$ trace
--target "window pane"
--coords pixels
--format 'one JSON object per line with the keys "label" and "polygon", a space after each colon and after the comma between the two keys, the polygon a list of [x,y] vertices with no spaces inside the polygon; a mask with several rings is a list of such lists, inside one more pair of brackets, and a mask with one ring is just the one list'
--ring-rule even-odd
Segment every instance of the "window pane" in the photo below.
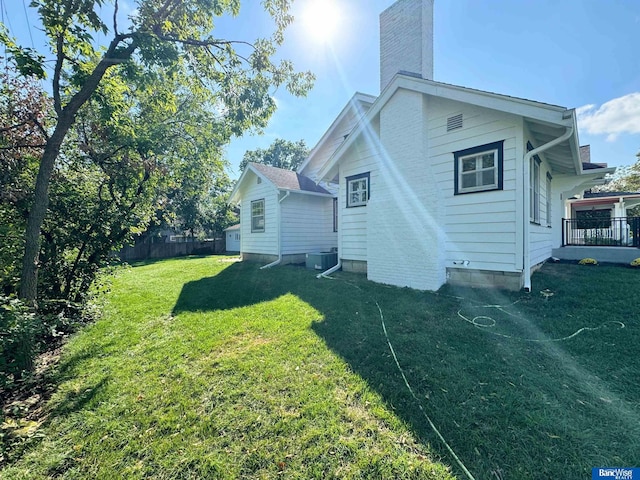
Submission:
{"label": "window pane", "polygon": [[353,192],[357,192],[359,190],[360,186],[359,182],[357,181],[353,181],[351,184],[352,190]]}
{"label": "window pane", "polygon": [[493,169],[491,170],[483,171],[482,174],[482,185],[492,185],[496,183],[495,180],[495,170]]}
{"label": "window pane", "polygon": [[474,171],[473,173],[469,174],[463,174],[462,177],[462,188],[468,188],[475,187],[476,185],[476,175]]}
{"label": "window pane", "polygon": [[494,167],[494,155],[495,154],[491,153],[490,154],[486,154],[482,156],[482,168],[490,168]]}
{"label": "window pane", "polygon": [[466,158],[468,159],[463,159],[462,164],[462,170],[463,172],[474,171],[476,168],[476,159],[474,158]]}

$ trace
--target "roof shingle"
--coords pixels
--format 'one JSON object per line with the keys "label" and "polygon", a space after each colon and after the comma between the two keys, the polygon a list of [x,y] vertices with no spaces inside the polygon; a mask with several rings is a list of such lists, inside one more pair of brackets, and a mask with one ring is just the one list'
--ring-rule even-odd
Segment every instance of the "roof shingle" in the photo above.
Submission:
{"label": "roof shingle", "polygon": [[331,194],[326,190],[317,184],[311,179],[294,171],[274,167],[256,163],[250,161],[249,165],[263,175],[279,189],[325,194]]}

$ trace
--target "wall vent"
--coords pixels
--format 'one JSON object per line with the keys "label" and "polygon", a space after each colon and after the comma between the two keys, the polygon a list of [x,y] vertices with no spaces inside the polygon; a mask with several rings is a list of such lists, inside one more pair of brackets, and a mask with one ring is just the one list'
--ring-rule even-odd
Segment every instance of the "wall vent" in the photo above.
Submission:
{"label": "wall vent", "polygon": [[463,116],[462,114],[458,114],[447,119],[447,130],[448,132],[453,130],[458,129],[463,127]]}

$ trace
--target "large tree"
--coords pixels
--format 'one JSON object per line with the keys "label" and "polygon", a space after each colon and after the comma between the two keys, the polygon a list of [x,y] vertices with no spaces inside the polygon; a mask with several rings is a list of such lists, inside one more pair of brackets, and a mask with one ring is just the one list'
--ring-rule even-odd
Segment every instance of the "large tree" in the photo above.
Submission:
{"label": "large tree", "polygon": [[637,159],[636,163],[632,165],[619,168],[617,170],[611,181],[606,184],[602,189],[604,191],[617,191],[640,192],[640,150],[636,155]]}
{"label": "large tree", "polygon": [[258,163],[289,170],[296,170],[309,155],[309,150],[304,140],[300,140],[295,142],[277,138],[267,149],[259,148],[255,150],[250,150],[246,151],[240,164],[241,172],[245,169],[247,164],[250,162]]}
{"label": "large tree", "polygon": [[[283,32],[292,19],[288,12],[291,0],[262,0],[262,6],[274,20],[274,32],[270,38],[254,40],[251,44],[245,40],[221,39],[214,36],[215,18],[225,15],[239,15],[241,0],[137,0],[137,14],[131,18],[131,24],[123,31],[118,24],[118,0],[114,0],[114,13],[110,26],[98,15],[104,0],[36,0],[31,3],[38,9],[43,29],[49,38],[53,56],[53,70],[51,86],[55,118],[40,158],[33,199],[27,222],[20,290],[20,296],[30,302],[36,302],[41,231],[49,204],[49,189],[52,176],[64,142],[82,107],[95,94],[108,71],[120,65],[122,75],[136,77],[142,85],[145,78],[154,79],[159,70],[181,80],[183,89],[196,97],[203,97],[217,105],[216,114],[227,135],[239,135],[248,129],[264,127],[275,108],[272,89],[284,84],[292,94],[302,95],[311,87],[312,75],[308,73],[296,73],[289,61],[273,62],[272,58],[283,39]],[[45,55],[21,48],[3,31],[0,37],[23,74],[44,76]],[[105,47],[96,47],[92,37],[98,31],[111,40]]]}

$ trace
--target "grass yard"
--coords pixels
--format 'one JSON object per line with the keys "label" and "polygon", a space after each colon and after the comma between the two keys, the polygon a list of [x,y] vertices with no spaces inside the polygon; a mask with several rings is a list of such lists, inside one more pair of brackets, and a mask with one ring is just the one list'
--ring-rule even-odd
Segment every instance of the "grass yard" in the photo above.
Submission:
{"label": "grass yard", "polygon": [[[606,266],[547,265],[534,276],[532,294],[445,288],[436,294],[371,284],[361,276],[339,273],[334,280],[316,280],[312,271],[288,266],[260,272],[255,264],[233,263],[223,256],[164,261],[121,270],[113,282],[104,318],[71,339],[53,377],[59,385],[36,436],[0,470],[1,478],[265,478],[322,478],[429,479],[466,478],[430,425],[423,410],[476,479],[590,479],[592,466],[640,467],[640,314],[640,271]],[[398,360],[415,396],[407,387],[391,353],[382,325],[382,318]]]}

